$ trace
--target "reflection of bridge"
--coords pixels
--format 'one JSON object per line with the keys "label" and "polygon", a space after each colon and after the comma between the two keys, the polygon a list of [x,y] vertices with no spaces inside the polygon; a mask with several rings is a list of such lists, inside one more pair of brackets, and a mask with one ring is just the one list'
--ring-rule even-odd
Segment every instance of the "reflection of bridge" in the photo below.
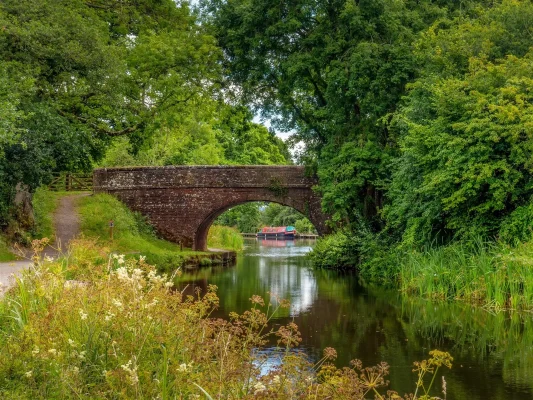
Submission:
{"label": "reflection of bridge", "polygon": [[296,166],[173,166],[169,167],[133,167],[98,169],[94,171],[94,193],[112,193],[133,210],[138,211],[147,217],[162,237],[168,240],[181,243],[196,250],[205,250],[208,230],[213,221],[226,210],[239,204],[255,201],[263,201],[274,202],[294,208],[309,218],[319,234],[327,233],[326,216],[321,212],[320,197],[311,189],[317,182],[315,177],[306,175],[304,167]]}

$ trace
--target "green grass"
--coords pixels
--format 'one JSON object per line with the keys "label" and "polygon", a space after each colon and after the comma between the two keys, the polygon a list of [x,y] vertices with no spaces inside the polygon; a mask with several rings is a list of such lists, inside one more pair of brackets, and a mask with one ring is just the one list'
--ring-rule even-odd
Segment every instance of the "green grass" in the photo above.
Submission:
{"label": "green grass", "polygon": [[468,242],[456,243],[439,247],[430,247],[423,251],[414,251],[406,252],[399,258],[400,266],[400,287],[404,292],[435,299],[452,300],[462,300],[481,305],[494,310],[509,309],[533,310],[533,259],[531,255],[533,251],[533,242],[528,242],[512,247],[499,243],[488,242],[479,239]]}
{"label": "green grass", "polygon": [[[146,256],[148,262],[157,265],[160,269],[170,271],[183,264],[184,260],[189,256],[201,254],[186,248],[180,249],[179,245],[157,238],[152,228],[139,213],[134,213],[113,196],[101,194],[80,198],[79,209],[81,220],[81,232],[85,237],[98,238],[99,242],[113,251],[128,255],[141,255]],[[110,219],[114,221],[113,241],[110,239],[109,226]]]}
{"label": "green grass", "polygon": [[219,225],[213,225],[210,229],[208,235],[208,247],[212,248],[227,249],[237,251],[241,251],[244,246],[244,241],[242,236],[239,231],[235,228]]}
{"label": "green grass", "polygon": [[47,189],[47,188],[42,187],[37,189],[33,197],[33,204],[35,220],[35,237],[40,238],[46,237],[53,240],[55,236],[55,232],[53,220],[53,216],[58,206],[61,197],[72,193],[68,192],[54,192]]}
{"label": "green grass", "polygon": [[0,262],[6,262],[13,261],[18,259],[16,255],[11,252],[7,243],[5,239],[1,236],[0,237]]}

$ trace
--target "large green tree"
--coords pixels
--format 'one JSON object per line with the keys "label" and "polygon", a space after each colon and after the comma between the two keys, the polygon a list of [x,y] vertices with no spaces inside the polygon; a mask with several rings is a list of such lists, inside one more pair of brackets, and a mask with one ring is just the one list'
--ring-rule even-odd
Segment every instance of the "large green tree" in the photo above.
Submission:
{"label": "large green tree", "polygon": [[420,37],[416,44],[416,55],[424,67],[416,81],[410,85],[408,95],[392,123],[400,132],[401,155],[392,165],[394,171],[385,215],[390,226],[403,234],[405,243],[419,243],[436,238],[447,240],[457,235],[462,236],[472,234],[497,235],[503,224],[521,232],[528,231],[532,216],[530,211],[525,212],[533,196],[533,174],[532,163],[533,145],[532,104],[533,64],[531,30],[533,15],[533,4],[528,1],[504,1],[490,8],[478,9],[476,15],[466,18],[445,19],[436,23]]}
{"label": "large green tree", "polygon": [[406,84],[414,79],[419,65],[413,50],[413,44],[419,33],[427,28],[437,19],[452,13],[467,12],[466,2],[440,1],[354,0],[305,0],[274,2],[263,0],[205,0],[204,5],[204,20],[210,25],[224,52],[225,71],[229,82],[228,90],[234,88],[239,97],[271,117],[278,126],[294,132],[293,142],[303,141],[306,148],[304,159],[317,167],[326,210],[340,223],[351,223],[361,215],[378,229],[381,225],[378,213],[383,203],[383,194],[389,175],[388,162],[397,152],[396,137],[389,127],[389,121],[405,91]]}
{"label": "large green tree", "polygon": [[0,224],[4,224],[17,184],[23,184],[31,190],[50,179],[53,172],[90,170],[94,163],[104,155],[114,137],[127,136],[136,151],[157,132],[172,130],[181,123],[190,104],[215,94],[219,73],[218,61],[220,54],[213,38],[197,23],[186,2],[178,4],[171,0],[112,1],[48,0],[36,2],[29,0],[5,0],[0,3],[0,175],[1,186]]}

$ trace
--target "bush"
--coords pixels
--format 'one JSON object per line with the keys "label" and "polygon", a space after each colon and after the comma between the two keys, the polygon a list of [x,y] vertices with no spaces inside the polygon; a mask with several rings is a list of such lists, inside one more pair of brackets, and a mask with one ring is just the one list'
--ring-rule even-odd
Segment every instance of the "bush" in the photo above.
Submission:
{"label": "bush", "polygon": [[357,267],[360,263],[360,249],[356,240],[346,231],[341,231],[318,239],[316,244],[309,256],[314,266],[318,268],[335,269],[352,269]]}
{"label": "bush", "polygon": [[533,228],[533,204],[529,204],[531,205],[518,207],[502,222],[499,233],[499,238],[503,241],[510,244],[516,245],[520,242],[526,242],[532,238]]}

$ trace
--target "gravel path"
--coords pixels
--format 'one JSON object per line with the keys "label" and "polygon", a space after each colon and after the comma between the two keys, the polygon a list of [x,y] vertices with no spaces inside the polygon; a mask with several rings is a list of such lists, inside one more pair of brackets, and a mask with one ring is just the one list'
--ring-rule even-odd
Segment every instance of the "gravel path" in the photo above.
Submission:
{"label": "gravel path", "polygon": [[[55,244],[46,248],[43,255],[55,258],[68,249],[68,243],[79,234],[79,227],[80,221],[76,209],[76,203],[79,198],[90,195],[90,193],[85,193],[81,194],[69,195],[61,198],[58,207],[54,216],[54,223],[56,234]],[[33,263],[29,260],[0,263],[0,295],[11,285],[14,283],[14,276],[23,269],[30,267]]]}

